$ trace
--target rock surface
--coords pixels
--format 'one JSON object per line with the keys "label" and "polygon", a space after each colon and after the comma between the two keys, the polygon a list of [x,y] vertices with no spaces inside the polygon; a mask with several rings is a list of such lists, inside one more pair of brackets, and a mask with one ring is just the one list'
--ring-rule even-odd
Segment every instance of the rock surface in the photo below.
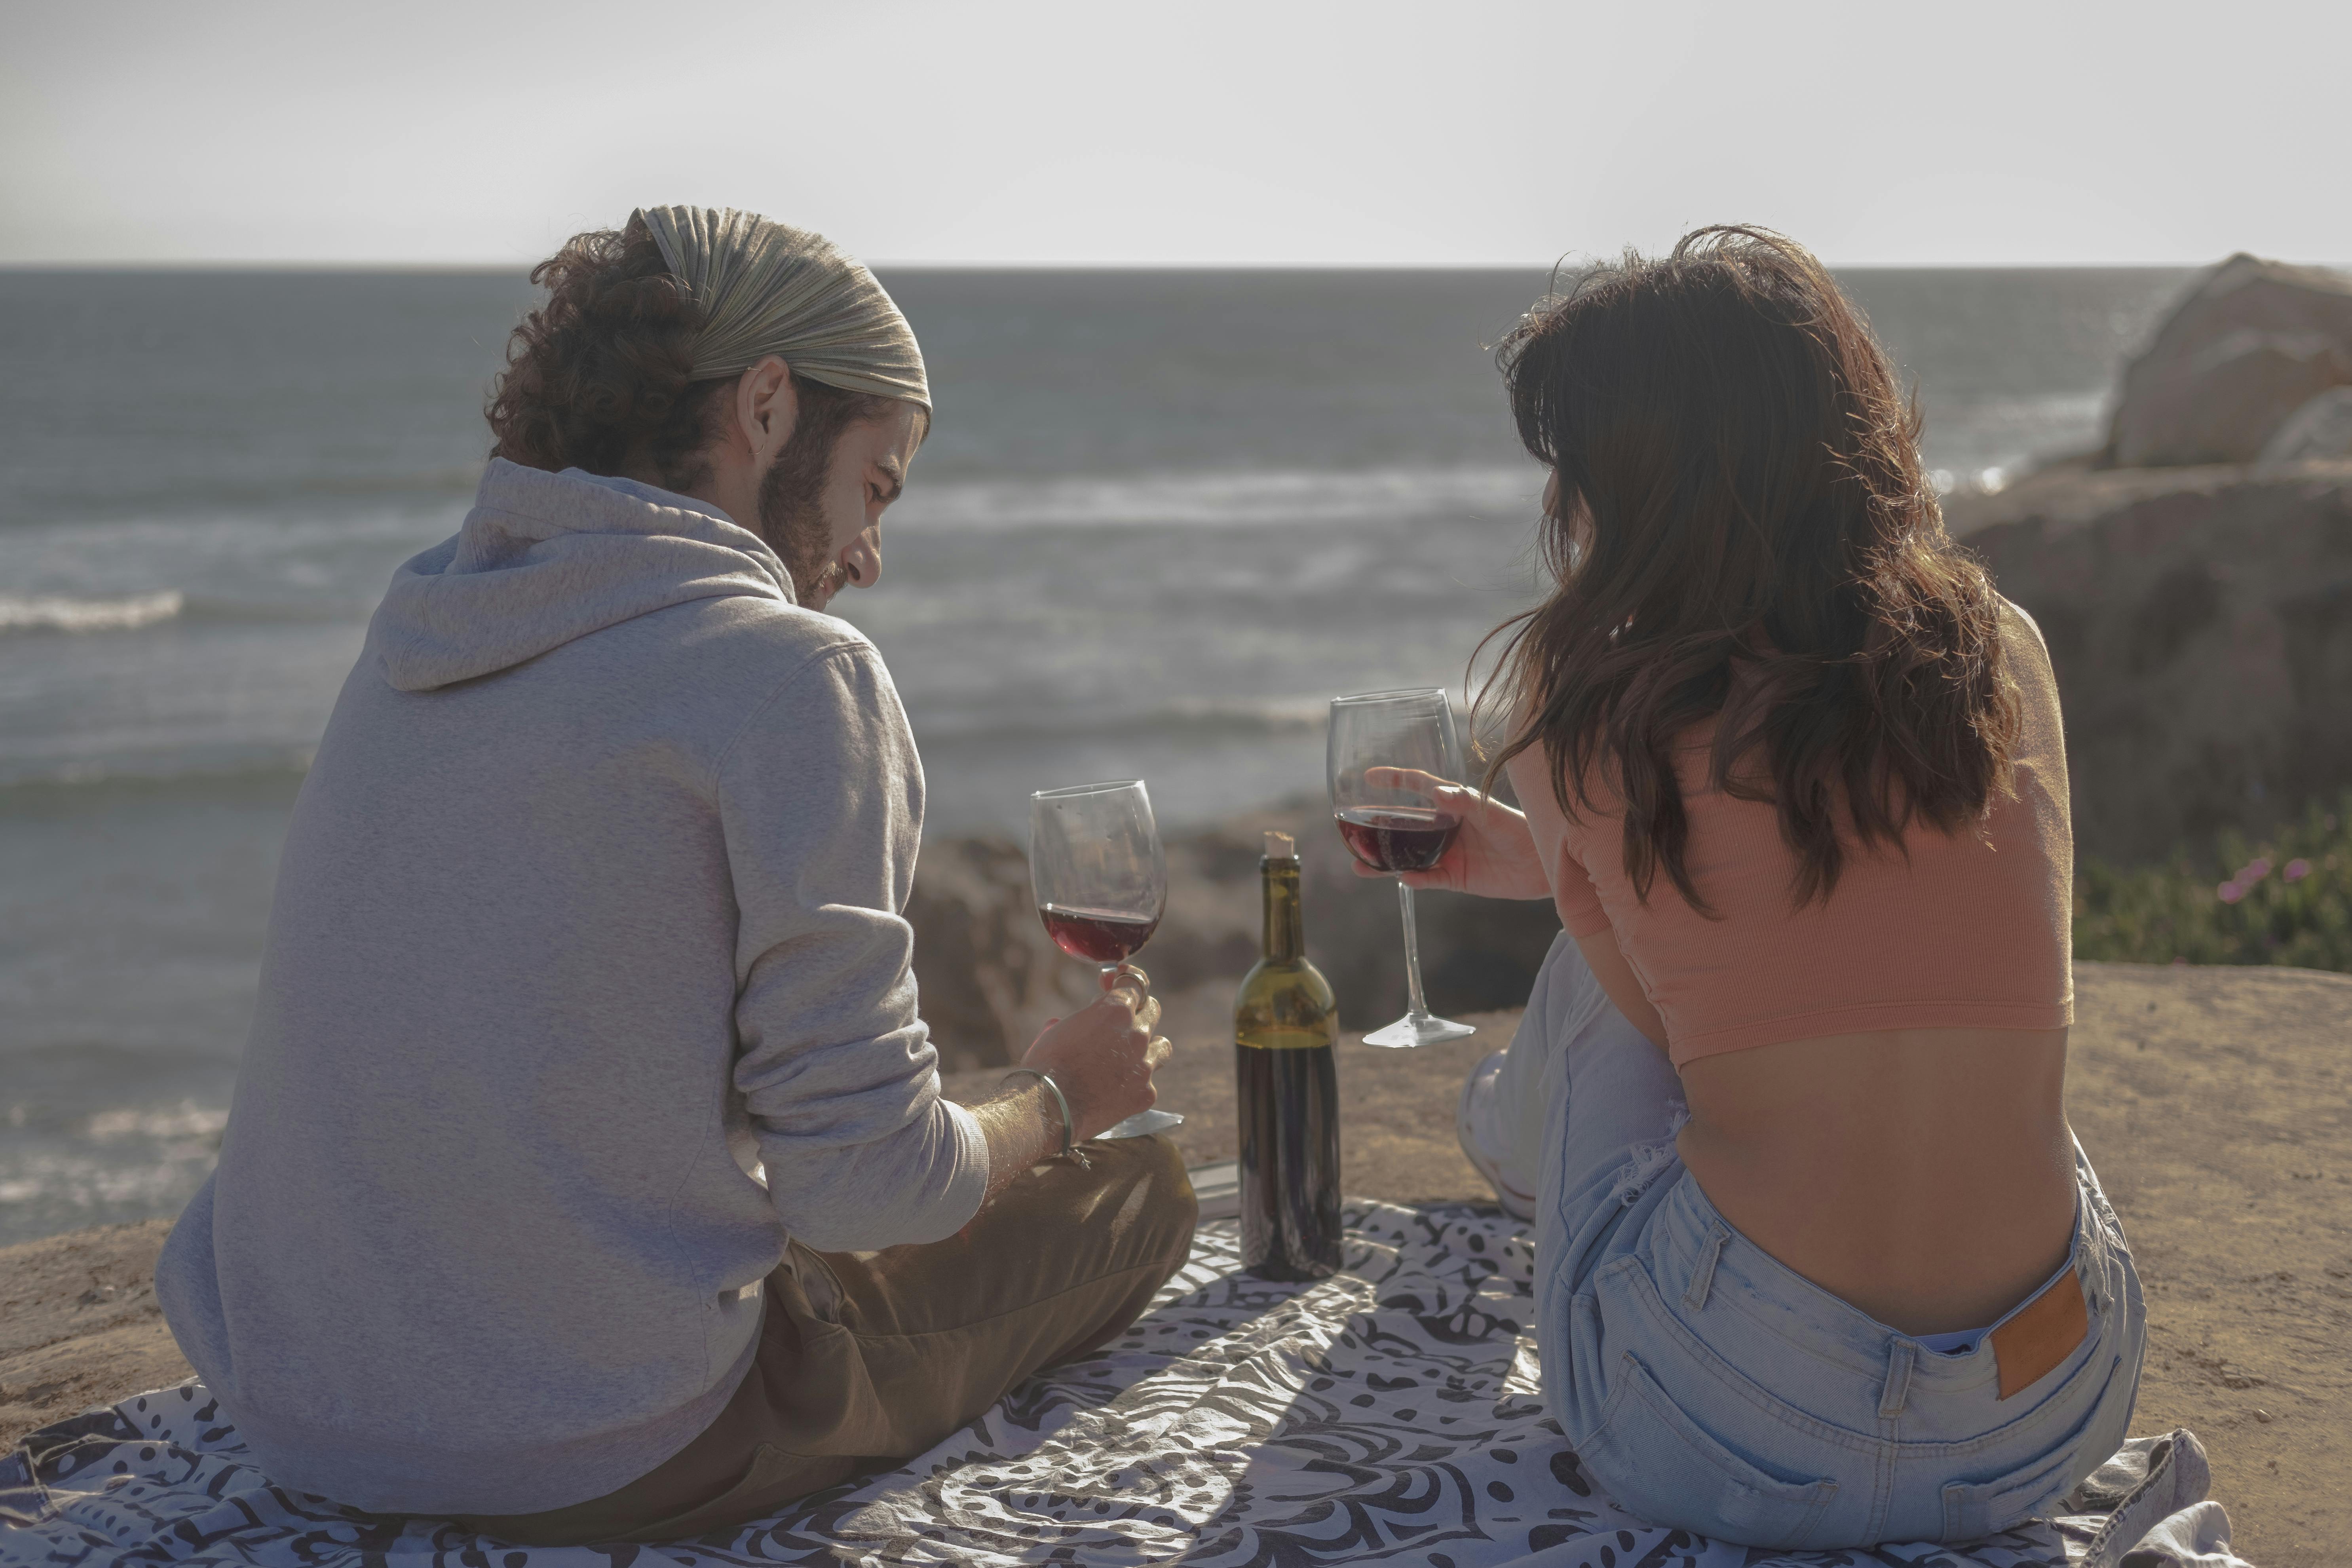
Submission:
{"label": "rock surface", "polygon": [[[2232,1510],[2238,1551],[2264,1568],[2312,1568],[2342,1561],[2352,1515],[2352,977],[2284,969],[2179,968],[2080,963],[2069,1113],[2125,1219],[2150,1303],[2150,1349],[2134,1431],[2190,1426],[2211,1453],[2218,1497]],[[0,1445],[59,1416],[188,1375],[154,1306],[149,1279],[166,1226],[159,1222],[80,1232],[0,1250]],[[1513,1014],[1479,1016],[1480,1035],[1454,1045],[1398,1053],[1342,1045],[1346,1184],[1356,1194],[1404,1200],[1486,1198],[1453,1136],[1454,1097],[1470,1063],[1507,1042]],[[1220,979],[1174,997],[1169,1029],[1181,1052],[1162,1076],[1162,1102],[1189,1115],[1178,1137],[1194,1162],[1232,1156],[1234,1134],[1227,983]],[[982,1099],[1000,1079],[986,1070],[950,1082],[961,1099]]]}
{"label": "rock surface", "polygon": [[94,1228],[0,1249],[0,1446],[12,1445],[25,1431],[90,1406],[116,1402],[131,1392],[168,1385],[192,1374],[163,1321],[152,1287],[153,1268],[171,1226],[161,1220]]}
{"label": "rock surface", "polygon": [[2105,455],[2108,465],[2123,468],[2252,462],[2296,410],[2327,388],[2352,384],[2352,276],[2325,268],[2294,267],[2240,253],[2202,276],[2149,344],[2126,368]]}
{"label": "rock surface", "polygon": [[2273,471],[2313,461],[2352,461],[2352,386],[2336,386],[2315,395],[2300,406],[2268,441],[2257,459],[2259,468]]}
{"label": "rock surface", "polygon": [[1996,496],[1953,502],[1948,521],[1985,559],[2001,590],[2034,616],[2048,639],[2064,707],[2078,852],[2124,865],[2157,861],[2232,824],[2258,836],[2307,803],[2352,784],[2352,462],[2299,464],[2263,473],[2238,467],[2124,470],[2065,467],[2042,473]]}

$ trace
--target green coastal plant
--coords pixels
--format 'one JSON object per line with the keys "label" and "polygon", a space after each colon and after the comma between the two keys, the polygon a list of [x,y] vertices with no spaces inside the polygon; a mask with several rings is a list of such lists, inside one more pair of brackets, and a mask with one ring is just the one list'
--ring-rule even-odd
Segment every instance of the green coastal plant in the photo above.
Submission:
{"label": "green coastal plant", "polygon": [[2077,867],[2074,925],[2074,955],[2080,959],[2211,964],[2275,964],[2352,972],[2352,791],[2329,810],[2315,803],[2303,820],[2267,843],[2254,846],[2237,831],[2224,832],[2207,856],[2180,851],[2166,867],[2123,871],[2092,860]]}

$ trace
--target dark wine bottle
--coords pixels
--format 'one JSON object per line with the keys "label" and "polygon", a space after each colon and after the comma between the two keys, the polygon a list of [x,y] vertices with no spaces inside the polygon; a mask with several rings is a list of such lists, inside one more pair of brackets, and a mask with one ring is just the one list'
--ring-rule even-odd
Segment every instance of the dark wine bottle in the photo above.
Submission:
{"label": "dark wine bottle", "polygon": [[1262,1279],[1285,1281],[1318,1280],[1337,1271],[1341,1261],[1339,1107],[1334,1055],[1339,1016],[1330,986],[1305,955],[1299,862],[1291,835],[1268,831],[1261,867],[1264,905],[1262,957],[1240,985],[1235,1013],[1242,1254],[1244,1269]]}

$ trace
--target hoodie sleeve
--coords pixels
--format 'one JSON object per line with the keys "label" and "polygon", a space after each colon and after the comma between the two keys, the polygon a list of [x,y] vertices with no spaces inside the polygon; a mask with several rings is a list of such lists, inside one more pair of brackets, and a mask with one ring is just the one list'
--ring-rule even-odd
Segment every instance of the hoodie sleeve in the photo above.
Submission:
{"label": "hoodie sleeve", "polygon": [[817,1250],[862,1250],[943,1239],[976,1215],[990,1173],[986,1140],[971,1112],[940,1098],[935,1050],[919,1014],[910,926],[901,913],[910,892],[923,811],[921,769],[903,710],[877,653],[864,642],[838,644],[810,658],[766,700],[723,754],[715,779],[738,912],[735,1084],[745,1097],[776,1210],[793,1237]]}

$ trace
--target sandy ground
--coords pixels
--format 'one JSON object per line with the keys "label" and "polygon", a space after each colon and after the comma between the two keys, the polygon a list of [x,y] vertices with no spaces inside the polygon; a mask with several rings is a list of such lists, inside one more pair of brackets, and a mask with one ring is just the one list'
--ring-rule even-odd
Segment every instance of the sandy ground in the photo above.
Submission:
{"label": "sandy ground", "polygon": [[[2309,1568],[2352,1559],[2352,977],[2282,969],[2169,968],[2080,963],[2070,1114],[2128,1229],[2148,1295],[2152,1340],[2134,1432],[2191,1426],[2212,1456],[2216,1496],[2231,1510],[2238,1552],[2264,1568]],[[166,1226],[159,1223],[84,1231],[0,1251],[0,1444],[46,1421],[188,1375],[154,1306],[149,1275]],[[1345,1152],[1349,1192],[1397,1200],[1486,1198],[1454,1140],[1454,1095],[1470,1063],[1507,1042],[1514,1014],[1476,1016],[1481,1034],[1457,1045],[1404,1052],[1344,1047]],[[1161,1103],[1189,1117],[1178,1136],[1195,1163],[1232,1156],[1234,1130],[1224,994],[1208,987],[1171,1001],[1170,1032],[1181,1053],[1162,1076]],[[999,1075],[986,1072],[950,1080],[959,1098],[982,1098]]]}

